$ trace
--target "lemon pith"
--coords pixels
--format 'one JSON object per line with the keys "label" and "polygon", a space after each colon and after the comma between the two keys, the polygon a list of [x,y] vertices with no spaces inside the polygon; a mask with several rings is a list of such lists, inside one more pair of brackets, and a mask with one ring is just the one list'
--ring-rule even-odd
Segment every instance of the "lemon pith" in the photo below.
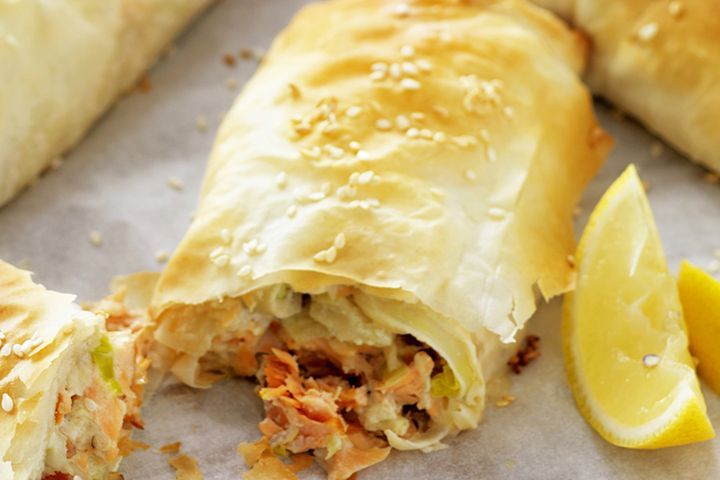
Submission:
{"label": "lemon pith", "polygon": [[700,375],[711,387],[715,392],[720,393],[720,282],[696,266],[684,261],[681,266],[678,282],[678,286],[688,328],[691,352],[698,360],[698,371]]}
{"label": "lemon pith", "polygon": [[567,295],[564,302],[563,345],[569,383],[581,413],[600,435],[613,444],[635,448],[657,448],[706,440],[714,436],[688,347],[688,342],[676,285],[669,273],[651,211],[635,168],[631,165],[609,188],[592,214],[581,239],[576,258],[578,278],[576,291]]}

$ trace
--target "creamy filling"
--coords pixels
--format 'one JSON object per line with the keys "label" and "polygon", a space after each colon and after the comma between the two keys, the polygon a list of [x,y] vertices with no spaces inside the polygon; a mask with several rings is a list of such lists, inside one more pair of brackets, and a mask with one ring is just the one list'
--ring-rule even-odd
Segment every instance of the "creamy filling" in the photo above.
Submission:
{"label": "creamy filling", "polygon": [[263,439],[277,454],[311,452],[329,470],[341,478],[384,459],[389,452],[389,444],[396,446],[419,439],[429,439],[425,444],[432,450],[445,435],[456,429],[449,425],[448,414],[452,399],[458,394],[459,386],[452,371],[439,354],[426,344],[409,335],[394,334],[372,323],[352,302],[353,288],[341,287],[321,295],[298,294],[283,286],[275,286],[242,299],[247,308],[242,309],[213,341],[210,350],[200,361],[203,371],[255,377],[260,385],[259,393],[264,402],[266,417],[260,424]]}
{"label": "creamy filling", "polygon": [[[134,378],[134,347],[131,342],[118,342],[112,345],[106,336],[95,349],[80,356],[72,367],[64,385],[58,391],[54,421],[46,453],[44,479],[69,478],[76,475],[84,479],[104,479],[117,468],[122,455],[121,449],[123,440],[128,438],[133,426],[139,426],[136,397],[130,388],[132,384],[121,384],[118,378]],[[133,349],[132,354],[126,353],[124,349]]]}

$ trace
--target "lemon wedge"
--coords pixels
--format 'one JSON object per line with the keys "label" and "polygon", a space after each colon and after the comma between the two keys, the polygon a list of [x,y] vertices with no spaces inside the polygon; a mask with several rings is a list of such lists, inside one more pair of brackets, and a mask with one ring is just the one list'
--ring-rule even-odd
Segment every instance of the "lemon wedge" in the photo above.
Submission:
{"label": "lemon wedge", "polygon": [[678,283],[679,291],[689,335],[690,349],[693,355],[699,360],[698,369],[699,375],[720,395],[720,282],[697,267],[686,261],[682,263]]}
{"label": "lemon wedge", "polygon": [[594,211],[584,232],[577,253],[578,278],[576,291],[567,295],[564,301],[563,342],[566,367],[570,386],[581,413],[603,438],[618,446],[649,449],[680,445],[714,438],[714,432],[706,413],[706,407],[688,348],[688,341],[676,285],[669,273],[659,237],[642,185],[634,167],[630,165],[606,192]]}

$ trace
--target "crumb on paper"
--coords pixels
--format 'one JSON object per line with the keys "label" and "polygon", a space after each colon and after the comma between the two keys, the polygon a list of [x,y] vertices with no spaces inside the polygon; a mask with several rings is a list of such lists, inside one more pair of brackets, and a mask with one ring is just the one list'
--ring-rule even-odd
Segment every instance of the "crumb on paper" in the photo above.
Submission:
{"label": "crumb on paper", "polygon": [[159,263],[164,263],[168,260],[169,256],[168,252],[164,249],[160,249],[155,252],[155,260]]}
{"label": "crumb on paper", "polygon": [[127,456],[133,452],[137,450],[148,450],[151,446],[143,442],[134,440],[128,437],[124,437],[118,444],[119,453],[123,457]]}
{"label": "crumb on paper", "polygon": [[501,408],[506,407],[513,403],[516,399],[517,398],[511,395],[504,395],[494,403],[496,406]]}
{"label": "crumb on paper", "polygon": [[663,144],[659,141],[654,141],[650,146],[650,153],[651,157],[656,158],[660,157],[663,153],[664,152],[664,148]]}
{"label": "crumb on paper", "polygon": [[146,74],[144,74],[137,83],[135,87],[135,91],[141,93],[149,93],[152,89],[152,85],[149,76]]}
{"label": "crumb on paper", "polygon": [[208,129],[208,122],[205,116],[201,115],[198,115],[195,122],[196,128],[198,132],[205,133]]}
{"label": "crumb on paper", "polygon": [[160,447],[159,451],[163,453],[178,453],[182,447],[182,443],[179,441],[177,441],[172,443],[166,444]]}
{"label": "crumb on paper", "polygon": [[507,363],[508,365],[514,373],[519,374],[522,372],[523,368],[535,359],[540,356],[539,345],[540,338],[535,335],[528,335],[524,342],[524,345],[518,349],[517,353],[513,355]]}
{"label": "crumb on paper", "polygon": [[184,188],[184,184],[183,180],[177,177],[169,177],[167,180],[167,185],[176,191],[182,191]]}
{"label": "crumb on paper", "polygon": [[266,451],[270,448],[267,440],[263,439],[256,442],[242,442],[238,445],[236,450],[238,455],[242,456],[246,464],[251,467],[255,465]]}
{"label": "crumb on paper", "polygon": [[[228,90],[233,91],[237,90],[239,84],[237,79],[232,77],[225,80],[225,86]],[[221,116],[221,120],[224,115],[225,115],[224,112]]]}
{"label": "crumb on paper", "polygon": [[223,55],[222,60],[225,65],[232,68],[235,67],[236,63],[236,59],[233,54],[227,53]]}
{"label": "crumb on paper", "polygon": [[168,462],[176,471],[176,480],[202,480],[203,476],[195,459],[187,455],[183,454],[169,459]]}
{"label": "crumb on paper", "polygon": [[250,471],[244,474],[244,480],[297,480],[297,476],[280,460],[273,456],[272,456],[262,458],[254,465]]}
{"label": "crumb on paper", "polygon": [[264,57],[265,53],[264,49],[257,47],[251,48],[243,48],[239,50],[239,57],[243,60],[249,60],[260,61]]}
{"label": "crumb on paper", "polygon": [[103,242],[102,235],[100,231],[96,230],[92,230],[89,234],[89,240],[91,244],[97,247],[101,246]]}
{"label": "crumb on paper", "polygon": [[719,272],[720,270],[720,260],[715,259],[710,261],[707,266],[707,270],[710,274],[714,274]]}
{"label": "crumb on paper", "polygon": [[645,180],[641,180],[641,183],[645,192],[647,192],[651,189],[651,185],[649,181]]}

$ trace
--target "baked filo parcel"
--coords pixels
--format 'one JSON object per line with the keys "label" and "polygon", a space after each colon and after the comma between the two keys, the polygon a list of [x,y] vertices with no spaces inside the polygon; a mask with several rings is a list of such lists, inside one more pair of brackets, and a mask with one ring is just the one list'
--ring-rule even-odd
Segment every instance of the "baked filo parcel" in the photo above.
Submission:
{"label": "baked filo parcel", "polygon": [[134,427],[143,427],[139,412],[149,361],[144,354],[150,338],[146,338],[147,322],[142,315],[127,309],[124,302],[125,287],[101,303],[109,312],[99,313],[86,310],[74,303],[74,296],[50,291],[32,281],[30,274],[0,261],[0,404],[0,478],[11,480],[67,480],[80,478],[90,480],[111,478],[121,459],[133,446],[129,436]]}
{"label": "baked filo parcel", "polygon": [[611,142],[595,122],[590,95],[577,77],[584,63],[583,43],[551,15],[522,1],[414,1],[403,7],[384,0],[334,0],[305,7],[274,43],[260,70],[244,89],[221,126],[212,154],[194,221],[162,275],[152,300],[157,340],[173,352],[171,371],[189,386],[208,387],[224,373],[256,377],[268,417],[259,425],[267,443],[277,452],[313,452],[333,478],[343,478],[386,457],[390,448],[436,450],[446,436],[477,426],[483,411],[486,381],[507,361],[507,349],[536,308],[536,296],[548,299],[573,287],[573,270],[568,257],[574,250],[571,216],[580,192],[601,164]]}

